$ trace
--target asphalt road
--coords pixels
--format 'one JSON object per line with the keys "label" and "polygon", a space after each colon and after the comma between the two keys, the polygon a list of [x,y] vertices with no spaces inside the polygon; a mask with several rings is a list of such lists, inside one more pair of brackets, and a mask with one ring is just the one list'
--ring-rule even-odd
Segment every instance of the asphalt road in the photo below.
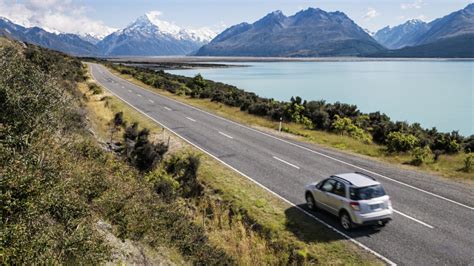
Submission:
{"label": "asphalt road", "polygon": [[[395,211],[393,221],[380,231],[370,227],[357,229],[345,234],[350,240],[374,253],[389,263],[415,265],[465,265],[474,264],[474,187],[454,182],[448,181],[439,177],[399,168],[361,157],[292,140],[262,132],[225,119],[146,90],[112,74],[103,66],[90,64],[92,74],[97,81],[115,95],[133,107],[174,132],[192,144],[269,190],[294,206],[286,211],[290,220],[292,211],[304,209],[304,185],[338,173],[359,171],[370,174],[383,184],[392,201]],[[336,218],[322,212],[306,212],[318,222],[326,223],[339,231],[343,232]]]}

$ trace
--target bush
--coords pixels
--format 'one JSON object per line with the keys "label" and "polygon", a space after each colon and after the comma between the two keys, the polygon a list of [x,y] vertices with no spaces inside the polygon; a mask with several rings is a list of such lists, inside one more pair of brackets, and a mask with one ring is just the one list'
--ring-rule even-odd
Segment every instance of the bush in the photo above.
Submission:
{"label": "bush", "polygon": [[430,159],[433,158],[433,154],[430,149],[429,146],[424,146],[423,148],[419,147],[417,147],[413,150],[412,155],[412,159],[411,164],[417,166],[419,166],[425,163]]}
{"label": "bush", "polygon": [[462,170],[467,173],[469,173],[473,171],[474,155],[473,153],[468,153],[464,160],[464,166]]}
{"label": "bush", "polygon": [[339,117],[339,115],[335,115],[335,120],[332,125],[333,128],[335,132],[343,135],[346,134],[352,137],[365,143],[371,143],[372,139],[370,135],[362,129],[357,126],[353,124],[351,119],[346,117],[344,118]]}
{"label": "bush", "polygon": [[145,176],[145,180],[146,180],[152,184],[155,191],[158,194],[164,199],[169,202],[177,197],[180,184],[171,176],[167,173],[163,171],[154,171],[149,173],[149,174]]}
{"label": "bush", "polygon": [[88,82],[88,86],[90,91],[92,91],[92,94],[95,95],[102,94],[103,92],[102,88],[96,84],[92,82]]}
{"label": "bush", "polygon": [[389,152],[405,152],[413,150],[418,144],[419,142],[418,138],[413,135],[409,134],[405,134],[400,132],[390,132],[392,133],[388,134],[386,144],[387,144],[387,148]]}
{"label": "bush", "polygon": [[329,129],[330,125],[331,125],[331,121],[327,112],[320,110],[315,110],[311,115],[311,120],[313,124],[316,129],[326,130]]}
{"label": "bush", "polygon": [[[204,98],[233,107],[237,107],[241,110],[257,116],[265,116],[277,121],[281,118],[287,121],[303,124],[306,128],[332,131],[334,122],[338,122],[337,117],[349,118],[356,127],[349,131],[345,130],[342,134],[347,134],[367,143],[374,141],[380,144],[388,144],[388,135],[393,132],[400,132],[417,137],[417,145],[407,145],[413,147],[398,147],[405,151],[410,150],[417,146],[423,147],[429,145],[432,150],[439,150],[445,153],[456,153],[463,149],[467,152],[474,149],[474,142],[472,138],[464,140],[457,132],[447,133],[439,133],[435,128],[429,129],[424,129],[416,123],[410,125],[406,122],[392,122],[388,116],[379,112],[367,114],[361,113],[357,106],[337,102],[333,104],[327,103],[323,100],[307,102],[297,96],[291,98],[289,102],[282,102],[257,96],[255,93],[247,92],[230,85],[205,79],[199,74],[192,78],[155,71],[148,69],[111,65],[116,69],[123,72],[124,69],[128,69],[136,79],[140,80],[157,88],[164,89],[178,95],[186,94],[196,98]],[[392,147],[388,149],[399,150]]]}
{"label": "bush", "polygon": [[471,137],[465,139],[463,146],[464,152],[467,153],[474,152],[474,135],[469,136]]}
{"label": "bush", "polygon": [[151,143],[148,138],[149,138],[149,130],[145,128],[138,132],[138,123],[133,123],[130,127],[126,128],[124,135],[125,146],[123,150],[125,156],[129,162],[142,172],[148,172],[154,169],[158,163],[162,160],[163,156],[168,150],[168,146],[162,142],[156,143]]}
{"label": "bush", "polygon": [[179,194],[184,197],[196,197],[201,195],[204,189],[204,188],[198,180],[197,177],[197,173],[200,162],[199,158],[197,156],[193,155],[184,156],[180,155],[173,155],[165,164],[166,173],[173,177],[180,184],[179,189]]}

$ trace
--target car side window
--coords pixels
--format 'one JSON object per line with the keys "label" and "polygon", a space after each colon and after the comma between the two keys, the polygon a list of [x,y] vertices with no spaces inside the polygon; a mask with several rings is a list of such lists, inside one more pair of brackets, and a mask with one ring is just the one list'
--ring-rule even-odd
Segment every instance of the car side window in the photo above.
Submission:
{"label": "car side window", "polygon": [[321,187],[321,190],[327,192],[332,192],[336,183],[336,181],[332,179],[329,179],[325,181]]}
{"label": "car side window", "polygon": [[344,184],[341,182],[337,181],[334,188],[333,193],[342,197],[346,197],[345,184]]}

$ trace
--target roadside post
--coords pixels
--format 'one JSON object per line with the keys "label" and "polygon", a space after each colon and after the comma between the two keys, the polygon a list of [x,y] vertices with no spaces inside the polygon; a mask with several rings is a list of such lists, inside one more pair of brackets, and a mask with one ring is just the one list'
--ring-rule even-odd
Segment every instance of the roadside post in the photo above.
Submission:
{"label": "roadside post", "polygon": [[279,128],[279,133],[281,133],[282,125],[282,117],[280,117]]}

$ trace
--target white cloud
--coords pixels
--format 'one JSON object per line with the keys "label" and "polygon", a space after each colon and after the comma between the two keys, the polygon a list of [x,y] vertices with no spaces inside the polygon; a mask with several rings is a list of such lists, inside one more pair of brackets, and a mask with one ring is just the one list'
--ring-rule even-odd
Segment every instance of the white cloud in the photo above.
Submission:
{"label": "white cloud", "polygon": [[22,2],[11,0],[0,0],[0,15],[9,19],[14,22],[27,27],[37,26],[51,32],[59,32],[81,34],[81,35],[90,34],[94,36],[103,37],[109,34],[115,30],[99,20],[94,20],[86,16],[88,9],[84,6],[79,6],[73,3],[72,0],[29,0]]}
{"label": "white cloud", "polygon": [[412,3],[403,3],[400,5],[401,9],[419,9],[421,8],[423,4],[423,0],[416,0]]}
{"label": "white cloud", "polygon": [[363,18],[366,20],[369,20],[374,18],[380,15],[380,13],[379,13],[373,8],[369,7],[368,10],[368,11],[364,16]]}

